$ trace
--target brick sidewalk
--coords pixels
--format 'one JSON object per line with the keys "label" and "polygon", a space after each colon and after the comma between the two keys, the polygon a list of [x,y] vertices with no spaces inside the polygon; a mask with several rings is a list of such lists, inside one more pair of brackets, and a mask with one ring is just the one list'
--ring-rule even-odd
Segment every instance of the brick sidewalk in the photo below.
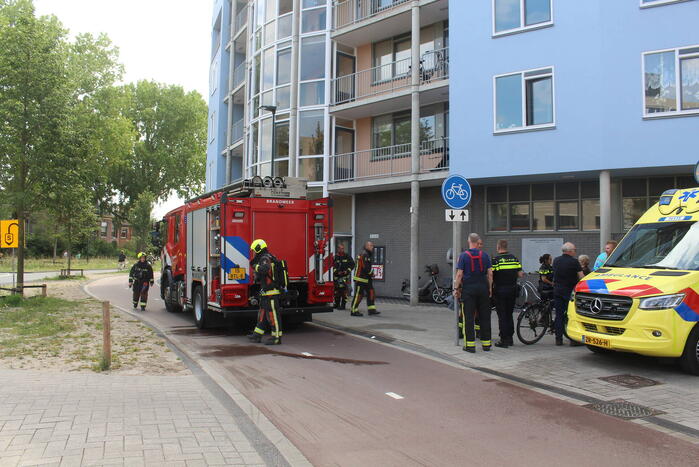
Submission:
{"label": "brick sidewalk", "polygon": [[[585,396],[605,400],[622,399],[662,411],[658,418],[682,425],[699,438],[699,377],[686,375],[671,361],[626,354],[596,355],[584,347],[555,347],[553,336],[547,335],[537,344],[527,346],[520,343],[515,334],[515,346],[508,349],[493,348],[491,352],[483,352],[478,345],[476,354],[468,354],[455,345],[455,313],[445,307],[421,306],[413,308],[394,300],[379,300],[377,305],[382,315],[368,317],[364,309],[365,317],[351,317],[348,311],[336,311],[331,314],[316,315],[313,320],[319,324],[325,323],[336,328],[348,328],[368,336],[375,335],[412,344],[472,367],[480,367],[544,384]],[[632,374],[652,379],[662,384],[643,388],[630,389],[604,381],[598,378],[621,374]],[[497,316],[493,310],[493,342],[498,341]]]}
{"label": "brick sidewalk", "polygon": [[54,465],[59,466],[98,465],[153,466],[264,465],[263,461],[230,414],[194,375],[160,376],[131,376],[85,373],[61,373],[21,370],[0,370],[0,466]]}

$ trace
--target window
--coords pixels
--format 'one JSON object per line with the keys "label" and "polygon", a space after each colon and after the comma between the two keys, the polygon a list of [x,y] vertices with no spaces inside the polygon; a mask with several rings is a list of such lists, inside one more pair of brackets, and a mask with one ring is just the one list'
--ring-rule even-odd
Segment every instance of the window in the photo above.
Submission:
{"label": "window", "polygon": [[213,110],[210,116],[209,133],[209,143],[213,143],[215,139],[215,135],[216,131],[215,127],[216,123],[216,112],[214,111]]}
{"label": "window", "polygon": [[323,30],[326,29],[326,13],[327,11],[325,7],[318,8],[304,11],[302,15],[302,23],[301,32],[305,33]]}
{"label": "window", "polygon": [[552,0],[493,0],[493,35],[499,35],[525,31],[552,25]]}
{"label": "window", "polygon": [[373,49],[374,75],[372,78],[374,82],[384,81],[400,77],[406,77],[410,74],[411,51],[411,40],[410,35],[404,35],[380,42],[374,44]]}
{"label": "window", "polygon": [[287,84],[290,82],[291,68],[291,49],[285,49],[277,52],[277,85]]}
{"label": "window", "polygon": [[174,231],[174,242],[178,244],[180,237],[180,225],[181,217],[179,214],[175,216]]}
{"label": "window", "polygon": [[318,155],[324,154],[324,110],[313,110],[311,111],[304,111],[299,113],[299,155],[303,156]]}
{"label": "window", "polygon": [[128,228],[124,227],[122,227],[120,233],[120,238],[125,239],[128,237]]}
{"label": "window", "polygon": [[643,53],[643,69],[644,85],[643,89],[644,105],[644,117],[693,115],[699,113],[699,45],[685,48]]}
{"label": "window", "polygon": [[106,237],[108,232],[108,224],[106,221],[102,221],[100,227],[100,236],[102,237]]}
{"label": "window", "polygon": [[665,5],[669,4],[683,2],[688,0],[640,0],[640,7],[643,8],[647,8],[657,6]]}
{"label": "window", "polygon": [[306,179],[310,182],[322,182],[324,178],[323,175],[323,158],[319,158],[299,158],[299,176]]}
{"label": "window", "polygon": [[300,83],[300,106],[306,106],[323,105],[325,100],[324,90],[325,92],[324,81],[313,81],[313,82]]}
{"label": "window", "polygon": [[316,79],[321,79],[325,77],[325,35],[302,38],[301,43],[300,81]]}
{"label": "window", "polygon": [[[410,112],[398,112],[398,113],[383,115],[372,118],[372,160],[376,160],[385,157],[409,157],[411,149],[411,121]],[[420,108],[420,143],[433,142],[447,136],[446,132],[448,127],[447,122],[448,109],[445,104],[435,104]],[[423,146],[423,151],[433,152],[435,145],[431,143]]]}
{"label": "window", "polygon": [[503,75],[494,77],[495,106],[494,119],[494,129],[496,133],[533,129],[553,128],[555,123],[553,68],[546,68]]}
{"label": "window", "polygon": [[[599,186],[597,181],[591,182],[545,183],[504,186],[488,186],[486,190],[488,231],[495,232],[520,232],[530,231],[535,232],[575,230],[599,230]],[[581,215],[583,220],[581,225]]]}

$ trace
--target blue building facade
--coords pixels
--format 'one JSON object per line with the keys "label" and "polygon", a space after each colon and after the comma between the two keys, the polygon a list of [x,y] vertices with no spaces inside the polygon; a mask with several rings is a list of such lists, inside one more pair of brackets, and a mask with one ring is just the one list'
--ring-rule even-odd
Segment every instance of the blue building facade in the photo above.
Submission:
{"label": "blue building facade", "polygon": [[224,185],[226,178],[226,166],[227,132],[226,124],[228,109],[228,102],[224,98],[228,91],[230,60],[230,49],[226,48],[231,32],[231,2],[227,0],[216,0],[214,4],[212,24],[211,45],[211,59],[209,73],[209,90],[208,101],[209,105],[206,177],[206,190],[212,190]]}

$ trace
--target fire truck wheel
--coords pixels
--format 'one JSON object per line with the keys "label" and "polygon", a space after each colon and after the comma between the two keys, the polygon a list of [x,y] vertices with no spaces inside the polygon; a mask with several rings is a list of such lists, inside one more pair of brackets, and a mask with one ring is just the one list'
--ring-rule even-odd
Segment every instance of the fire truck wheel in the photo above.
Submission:
{"label": "fire truck wheel", "polygon": [[683,354],[680,360],[682,368],[688,373],[699,376],[699,322],[689,334]]}
{"label": "fire truck wheel", "polygon": [[198,329],[203,329],[206,327],[206,317],[207,313],[203,290],[201,286],[197,286],[193,294],[193,303],[195,323]]}

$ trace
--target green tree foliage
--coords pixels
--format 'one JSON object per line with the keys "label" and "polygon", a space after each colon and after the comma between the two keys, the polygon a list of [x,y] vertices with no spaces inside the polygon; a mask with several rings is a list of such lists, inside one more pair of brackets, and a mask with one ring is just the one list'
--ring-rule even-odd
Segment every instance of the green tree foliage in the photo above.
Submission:
{"label": "green tree foliage", "polygon": [[105,197],[105,209],[119,221],[133,222],[131,211],[144,194],[149,193],[153,203],[164,200],[174,192],[185,198],[202,191],[204,183],[206,156],[207,106],[200,94],[195,91],[187,93],[179,86],[169,86],[149,81],[140,81],[136,84],[126,85],[123,89],[122,112],[129,120],[136,135],[136,140],[130,153],[124,158],[114,158],[107,168],[109,184],[112,190],[112,197]]}
{"label": "green tree foliage", "polygon": [[148,191],[141,193],[134,203],[131,215],[131,224],[133,228],[133,237],[136,242],[136,250],[143,251],[149,250],[150,240],[150,233],[152,230],[154,220],[151,215],[155,200],[155,196]]}

